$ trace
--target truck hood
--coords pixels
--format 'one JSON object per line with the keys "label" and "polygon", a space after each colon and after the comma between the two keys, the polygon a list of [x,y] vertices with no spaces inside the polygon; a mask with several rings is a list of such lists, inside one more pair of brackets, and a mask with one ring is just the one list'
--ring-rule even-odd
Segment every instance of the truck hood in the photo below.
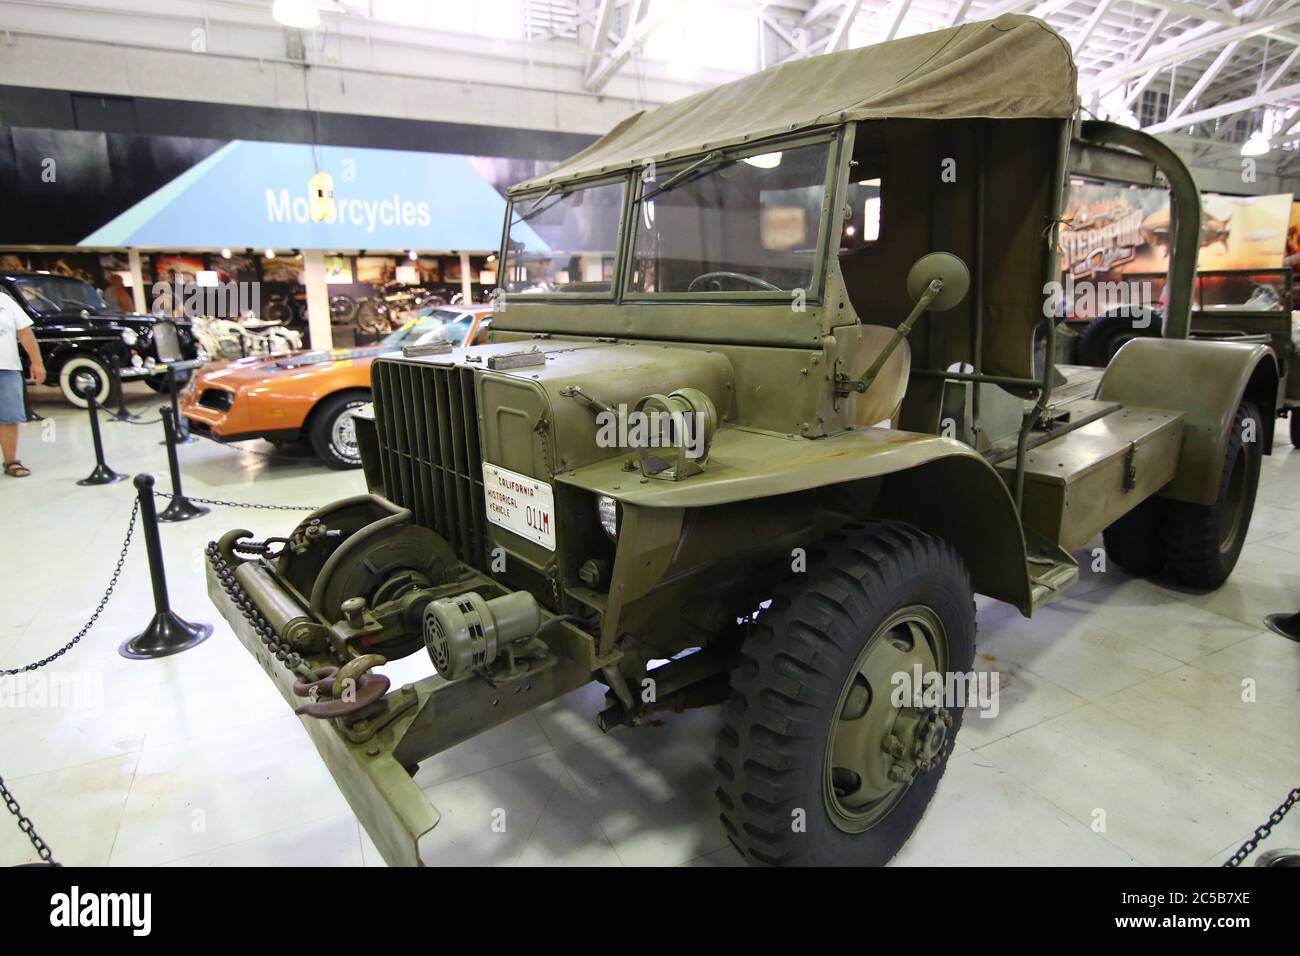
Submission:
{"label": "truck hood", "polygon": [[[534,429],[542,427],[553,444],[554,471],[563,471],[629,453],[627,448],[612,446],[598,437],[597,403],[627,414],[643,398],[688,387],[701,390],[711,398],[720,421],[732,416],[735,386],[733,365],[721,352],[710,349],[642,342],[525,340],[458,348],[440,355],[405,357],[400,351],[384,356],[383,366],[405,364],[447,369],[455,367],[475,370],[481,377],[478,390],[483,460],[521,474],[545,478],[532,454]],[[393,379],[393,387],[403,390],[417,385],[413,379]],[[406,399],[423,401],[423,390]]]}

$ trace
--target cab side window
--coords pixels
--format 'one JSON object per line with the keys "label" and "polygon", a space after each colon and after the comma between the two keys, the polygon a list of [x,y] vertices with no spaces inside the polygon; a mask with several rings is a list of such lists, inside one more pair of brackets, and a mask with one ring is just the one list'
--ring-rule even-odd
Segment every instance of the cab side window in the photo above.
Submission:
{"label": "cab side window", "polygon": [[840,236],[840,253],[849,253],[872,246],[880,240],[882,224],[883,177],[878,169],[872,169],[859,163],[853,167],[845,198],[845,202],[849,215],[844,219]]}

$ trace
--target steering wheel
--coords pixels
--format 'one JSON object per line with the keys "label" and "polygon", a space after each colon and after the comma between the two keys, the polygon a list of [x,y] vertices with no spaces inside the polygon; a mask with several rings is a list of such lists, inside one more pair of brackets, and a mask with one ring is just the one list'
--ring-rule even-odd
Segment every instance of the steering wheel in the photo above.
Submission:
{"label": "steering wheel", "polygon": [[[783,291],[777,286],[763,279],[743,273],[730,271],[712,271],[696,276],[688,285],[686,292],[700,291],[699,284],[707,280],[730,279],[738,280],[749,283],[756,288],[778,292]],[[723,291],[716,287],[708,291]]]}

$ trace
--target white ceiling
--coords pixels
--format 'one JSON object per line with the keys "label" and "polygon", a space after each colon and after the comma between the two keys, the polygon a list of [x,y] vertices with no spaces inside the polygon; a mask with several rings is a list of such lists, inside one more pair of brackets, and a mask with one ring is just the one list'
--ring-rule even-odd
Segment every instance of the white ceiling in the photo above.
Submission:
{"label": "white ceiling", "polygon": [[[1011,12],[1035,14],[1051,23],[1074,46],[1084,107],[1095,115],[1141,125],[1163,135],[1191,159],[1226,165],[1235,161],[1243,140],[1260,129],[1273,145],[1268,163],[1284,175],[1300,171],[1300,0],[792,0],[312,0],[322,13],[321,27],[297,46],[306,65],[410,75],[459,76],[467,86],[500,75],[502,84],[549,90],[558,96],[648,105],[798,56],[864,45]],[[148,46],[156,30],[198,22],[227,37],[222,56],[268,59],[255,34],[281,32],[270,16],[271,0],[0,0],[0,45],[7,36],[92,40],[99,45]],[[349,64],[363,43],[367,62]],[[398,56],[383,55],[384,47],[400,48]]]}

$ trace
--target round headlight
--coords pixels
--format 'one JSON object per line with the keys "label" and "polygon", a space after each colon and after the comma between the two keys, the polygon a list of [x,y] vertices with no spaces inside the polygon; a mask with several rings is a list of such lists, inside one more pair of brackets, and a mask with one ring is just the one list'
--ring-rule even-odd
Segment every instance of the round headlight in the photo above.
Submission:
{"label": "round headlight", "polygon": [[600,495],[596,499],[598,517],[603,530],[612,541],[617,540],[618,530],[618,502],[610,496]]}
{"label": "round headlight", "polygon": [[129,346],[135,346],[139,340],[139,336],[134,330],[128,329],[124,329],[121,334],[122,341]]}

